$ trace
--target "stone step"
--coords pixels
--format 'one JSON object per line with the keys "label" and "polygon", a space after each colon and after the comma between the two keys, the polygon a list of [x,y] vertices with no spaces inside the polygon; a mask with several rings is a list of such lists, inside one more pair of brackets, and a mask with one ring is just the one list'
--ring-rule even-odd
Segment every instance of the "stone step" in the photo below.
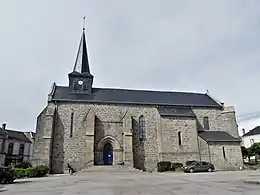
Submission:
{"label": "stone step", "polygon": [[121,165],[106,166],[98,165],[96,166],[92,166],[81,170],[80,172],[142,172],[142,170],[139,170],[129,166],[123,166],[125,165],[119,166]]}

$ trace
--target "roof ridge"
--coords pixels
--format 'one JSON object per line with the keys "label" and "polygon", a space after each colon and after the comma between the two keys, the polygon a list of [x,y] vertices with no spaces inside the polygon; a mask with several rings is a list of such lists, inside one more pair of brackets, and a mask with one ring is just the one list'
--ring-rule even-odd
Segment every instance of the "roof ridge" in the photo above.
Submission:
{"label": "roof ridge", "polygon": [[72,93],[69,87],[61,86],[62,87],[57,86],[54,95],[52,99],[54,101],[77,101],[81,102],[83,101],[97,103],[111,103],[116,104],[120,103],[127,104],[133,104],[156,105],[178,105],[196,107],[196,106],[203,107],[214,107],[219,109],[223,107],[218,104],[219,103],[215,101],[204,93],[193,92],[175,91],[144,90],[140,89],[101,88],[93,88],[91,94],[77,93]]}
{"label": "roof ridge", "polygon": [[24,131],[12,129],[6,129],[6,131],[10,131],[17,132],[24,133]]}
{"label": "roof ridge", "polygon": [[[151,92],[169,93],[179,93],[192,94],[207,95],[207,94],[200,92],[196,92],[182,91],[178,91],[162,90],[154,90],[144,89],[140,89],[124,88],[120,88],[104,87],[93,87],[92,89],[108,90],[119,90],[132,91],[136,91]],[[67,86],[55,85],[58,87],[65,88],[70,88]]]}

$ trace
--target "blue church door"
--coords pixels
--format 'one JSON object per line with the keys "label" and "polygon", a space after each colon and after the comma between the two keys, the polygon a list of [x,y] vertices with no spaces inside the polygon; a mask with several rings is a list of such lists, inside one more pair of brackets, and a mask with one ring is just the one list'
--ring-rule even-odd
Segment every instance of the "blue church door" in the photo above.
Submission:
{"label": "blue church door", "polygon": [[110,143],[106,143],[103,150],[103,159],[104,165],[112,165],[113,163],[113,148],[111,144]]}

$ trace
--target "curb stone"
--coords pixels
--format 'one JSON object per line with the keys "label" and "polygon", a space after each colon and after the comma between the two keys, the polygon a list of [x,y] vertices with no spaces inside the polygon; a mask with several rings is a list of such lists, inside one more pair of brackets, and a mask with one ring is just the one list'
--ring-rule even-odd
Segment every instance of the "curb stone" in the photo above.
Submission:
{"label": "curb stone", "polygon": [[253,184],[255,184],[260,185],[260,180],[245,180],[244,183]]}

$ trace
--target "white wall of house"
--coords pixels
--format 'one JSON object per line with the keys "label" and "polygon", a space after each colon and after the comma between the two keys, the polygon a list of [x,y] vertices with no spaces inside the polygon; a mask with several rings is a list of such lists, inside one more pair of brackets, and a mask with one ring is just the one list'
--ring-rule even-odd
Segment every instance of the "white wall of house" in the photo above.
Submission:
{"label": "white wall of house", "polygon": [[2,146],[3,142],[3,138],[0,137],[0,153],[2,152],[2,148],[3,144]]}
{"label": "white wall of house", "polygon": [[30,155],[31,151],[31,144],[29,143],[25,143],[24,154],[24,161],[29,161],[31,156],[31,153]]}
{"label": "white wall of house", "polygon": [[24,144],[24,151],[23,155],[26,156],[30,157],[31,153],[31,143],[26,143],[21,141],[13,140],[9,140],[6,142],[6,146],[5,150],[6,154],[8,151],[8,147],[9,143],[13,143],[13,153],[11,154],[16,155],[20,154],[19,153],[20,145],[23,144]]}
{"label": "white wall of house", "polygon": [[20,142],[16,141],[13,141],[13,145],[14,143],[13,148],[13,155],[18,155],[19,154]]}
{"label": "white wall of house", "polygon": [[249,148],[250,147],[255,143],[260,142],[260,135],[251,135],[253,136],[248,136],[242,137],[242,144],[245,148]]}

